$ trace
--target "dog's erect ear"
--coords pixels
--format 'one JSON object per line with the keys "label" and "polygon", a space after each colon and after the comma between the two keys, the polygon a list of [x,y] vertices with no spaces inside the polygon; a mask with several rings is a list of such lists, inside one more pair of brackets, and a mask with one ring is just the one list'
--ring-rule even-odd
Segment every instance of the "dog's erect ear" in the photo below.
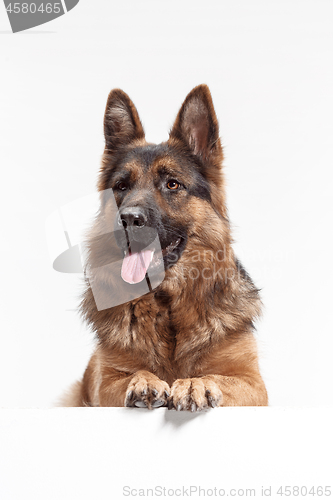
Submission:
{"label": "dog's erect ear", "polygon": [[203,84],[196,87],[188,94],[178,114],[170,134],[170,138],[175,138],[186,143],[194,154],[199,156],[202,160],[206,160],[217,154],[221,156],[221,146],[219,138],[219,127],[210,92],[208,86]]}
{"label": "dog's erect ear", "polygon": [[119,89],[114,89],[109,94],[104,117],[104,131],[107,150],[113,151],[118,147],[129,143],[136,139],[144,138],[144,131],[137,111],[134,105],[126,93]]}

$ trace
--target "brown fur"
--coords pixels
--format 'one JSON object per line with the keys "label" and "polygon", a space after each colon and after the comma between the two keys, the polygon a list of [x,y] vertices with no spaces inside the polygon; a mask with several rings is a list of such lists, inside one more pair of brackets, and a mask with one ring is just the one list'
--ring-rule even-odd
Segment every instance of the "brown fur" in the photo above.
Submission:
{"label": "brown fur", "polygon": [[[157,204],[173,220],[186,225],[188,236],[187,244],[178,262],[166,271],[164,281],[152,292],[140,298],[112,308],[98,311],[88,281],[82,304],[83,316],[97,334],[98,344],[81,381],[75,385],[72,398],[66,397],[65,406],[131,406],[139,400],[152,409],[154,402],[181,410],[197,410],[217,406],[268,405],[266,389],[259,372],[256,342],[253,333],[253,321],[259,316],[261,304],[258,292],[247,274],[234,256],[225,200],[223,175],[221,167],[223,158],[216,116],[208,87],[200,84],[188,95],[179,112],[167,143],[175,155],[163,154],[154,158],[144,174],[139,160],[133,159],[125,165],[138,188],[137,195],[152,196]],[[124,148],[135,151],[146,146],[143,129],[136,109],[126,94],[118,89],[109,94],[104,123],[106,143],[98,185],[100,192],[110,187],[109,180],[119,156]],[[198,162],[210,187],[210,200],[188,195],[185,191],[177,195],[175,206],[170,207],[161,194],[149,188],[161,167],[176,173],[180,170],[186,182],[191,182],[191,172],[175,159],[179,156]],[[105,257],[98,244],[98,236],[107,222],[107,217],[97,220],[90,234],[89,262],[95,267],[101,266]],[[112,285],[112,277],[102,271],[98,276],[101,286]],[[131,204],[140,203],[135,197]]]}

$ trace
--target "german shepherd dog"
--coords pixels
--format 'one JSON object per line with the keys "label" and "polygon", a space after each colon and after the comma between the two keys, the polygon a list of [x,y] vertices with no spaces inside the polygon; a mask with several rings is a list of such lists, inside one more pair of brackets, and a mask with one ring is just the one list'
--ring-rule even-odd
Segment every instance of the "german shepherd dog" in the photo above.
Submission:
{"label": "german shepherd dog", "polygon": [[[209,88],[200,84],[190,92],[181,107],[167,141],[158,145],[148,143],[136,108],[126,93],[118,89],[112,90],[108,98],[104,120],[105,146],[97,189],[102,193],[112,191],[118,211],[116,224],[135,241],[140,241],[140,231],[146,227],[155,228],[162,250],[155,256],[153,247],[147,250],[129,245],[129,239],[114,238],[122,254],[121,277],[131,287],[145,278],[158,259],[163,263],[165,272],[163,281],[142,296],[108,308],[97,308],[89,279],[81,302],[82,315],[96,334],[97,346],[81,381],[76,383],[64,399],[63,406],[84,406],[145,407],[149,409],[166,406],[170,409],[195,411],[222,406],[264,406],[268,404],[267,393],[259,371],[256,342],[253,333],[255,319],[260,315],[261,303],[258,290],[234,254],[226,205],[222,165],[223,157],[218,124]],[[89,236],[88,265],[101,271],[93,277],[107,296],[113,288],[113,277],[104,265],[113,243],[101,242],[100,234],[114,231],[112,217],[108,217],[108,203],[101,203],[101,208]]]}

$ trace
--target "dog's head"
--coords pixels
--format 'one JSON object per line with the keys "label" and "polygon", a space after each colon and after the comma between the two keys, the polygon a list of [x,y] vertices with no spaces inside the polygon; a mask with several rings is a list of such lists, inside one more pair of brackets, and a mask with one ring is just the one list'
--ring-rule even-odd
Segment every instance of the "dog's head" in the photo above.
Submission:
{"label": "dog's head", "polygon": [[[192,240],[200,241],[201,246],[208,248],[213,247],[217,238],[221,244],[221,233],[227,233],[227,222],[221,166],[222,160],[222,149],[220,141],[218,123],[209,90],[206,85],[200,85],[189,93],[180,109],[167,142],[156,145],[146,142],[144,132],[137,110],[128,96],[122,90],[116,89],[109,94],[104,118],[105,148],[98,185],[98,189],[103,193],[112,190],[118,209],[117,214],[109,218],[104,213],[104,222],[110,225],[108,231],[114,231],[117,243],[124,253],[124,259],[122,275],[125,281],[135,283],[143,279],[149,266],[152,271],[155,263],[163,257],[165,270],[177,265],[185,250],[193,249]],[[157,234],[161,249],[158,256],[153,245]],[[107,213],[107,203],[104,208]]]}

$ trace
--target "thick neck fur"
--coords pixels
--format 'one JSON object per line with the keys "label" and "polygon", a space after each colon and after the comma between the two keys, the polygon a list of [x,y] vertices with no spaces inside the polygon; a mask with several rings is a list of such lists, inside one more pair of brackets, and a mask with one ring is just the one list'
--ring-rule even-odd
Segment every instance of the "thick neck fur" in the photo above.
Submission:
{"label": "thick neck fur", "polygon": [[[236,259],[231,246],[229,225],[226,220],[211,214],[210,219],[206,221],[206,225],[199,221],[200,234],[193,228],[186,247],[179,261],[166,272],[164,281],[154,290],[143,297],[109,309],[98,311],[89,284],[84,294],[81,306],[81,313],[95,332],[99,342],[108,353],[114,368],[125,371],[132,366],[134,351],[136,360],[140,351],[142,363],[140,367],[136,364],[137,369],[166,370],[165,377],[170,379],[179,375],[189,359],[195,364],[212,346],[222,342],[227,338],[250,332],[253,327],[253,322],[260,313],[260,299],[256,288]],[[120,350],[123,354],[121,367],[117,365]],[[94,258],[94,251],[91,247],[90,259]]]}

